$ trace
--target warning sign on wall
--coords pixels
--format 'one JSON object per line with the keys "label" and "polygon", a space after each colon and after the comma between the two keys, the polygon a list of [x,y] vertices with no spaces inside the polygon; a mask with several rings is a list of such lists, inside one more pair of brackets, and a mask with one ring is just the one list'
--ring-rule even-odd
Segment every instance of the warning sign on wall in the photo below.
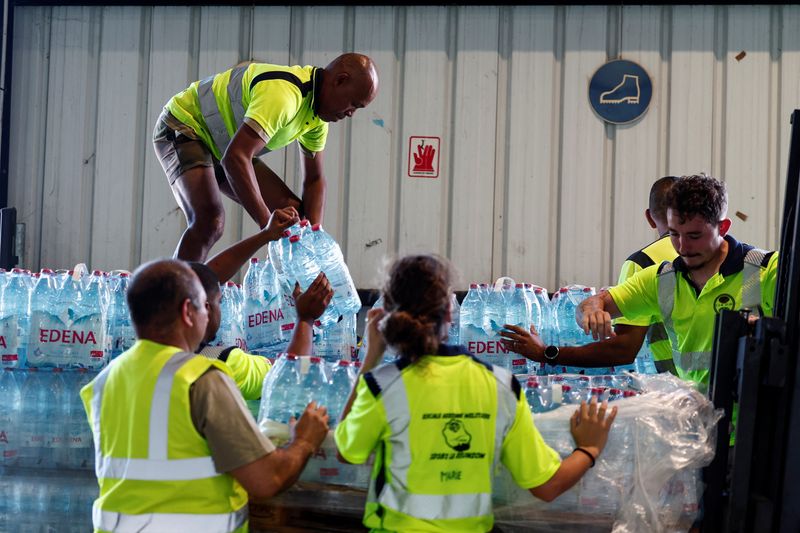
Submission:
{"label": "warning sign on wall", "polygon": [[440,138],[427,136],[410,136],[409,141],[408,170],[408,177],[438,178],[439,172]]}

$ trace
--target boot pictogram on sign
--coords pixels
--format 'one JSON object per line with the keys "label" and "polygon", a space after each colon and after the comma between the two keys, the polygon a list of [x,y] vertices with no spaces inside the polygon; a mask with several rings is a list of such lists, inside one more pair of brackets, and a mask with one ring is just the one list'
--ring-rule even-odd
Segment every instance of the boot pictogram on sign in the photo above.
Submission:
{"label": "boot pictogram on sign", "polygon": [[623,103],[638,104],[640,96],[639,76],[625,74],[622,81],[616,87],[610,91],[603,92],[600,96],[600,104],[621,104]]}
{"label": "boot pictogram on sign", "polygon": [[590,80],[588,94],[590,103],[595,113],[604,121],[614,124],[629,124],[642,117],[647,110],[653,95],[653,87],[651,78],[641,66],[631,61],[620,59],[610,61],[599,67]]}
{"label": "boot pictogram on sign", "polygon": [[411,177],[419,177],[436,178],[439,174],[439,153],[440,137],[418,136],[411,136],[409,140],[408,175]]}

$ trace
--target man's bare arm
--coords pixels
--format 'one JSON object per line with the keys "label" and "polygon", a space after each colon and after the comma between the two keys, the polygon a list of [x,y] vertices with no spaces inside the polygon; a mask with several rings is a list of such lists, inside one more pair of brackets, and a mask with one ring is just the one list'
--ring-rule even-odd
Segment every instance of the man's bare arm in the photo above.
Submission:
{"label": "man's bare arm", "polygon": [[242,206],[261,229],[267,224],[271,213],[261,196],[252,162],[253,158],[264,148],[265,142],[247,123],[241,125],[228,146],[220,162],[224,170],[231,188],[238,198]]}
{"label": "man's bare arm", "polygon": [[326,197],[327,182],[323,170],[323,152],[315,152],[314,158],[301,155],[301,168],[303,180],[303,189],[302,194],[303,208],[305,216],[312,224],[322,224],[323,220]]}

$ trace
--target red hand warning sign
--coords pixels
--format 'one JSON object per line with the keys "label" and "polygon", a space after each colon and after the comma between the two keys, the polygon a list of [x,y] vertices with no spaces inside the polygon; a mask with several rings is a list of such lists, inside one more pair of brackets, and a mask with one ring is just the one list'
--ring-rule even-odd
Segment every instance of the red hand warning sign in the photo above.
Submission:
{"label": "red hand warning sign", "polygon": [[440,137],[416,136],[410,136],[409,141],[408,174],[411,177],[416,177],[437,178],[439,174],[439,153]]}

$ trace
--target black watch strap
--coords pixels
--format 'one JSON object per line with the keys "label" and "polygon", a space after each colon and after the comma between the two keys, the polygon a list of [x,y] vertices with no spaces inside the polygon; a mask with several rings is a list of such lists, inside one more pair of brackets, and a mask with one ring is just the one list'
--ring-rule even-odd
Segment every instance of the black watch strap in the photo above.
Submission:
{"label": "black watch strap", "polygon": [[549,362],[554,362],[558,358],[559,352],[559,348],[556,346],[550,345],[545,348],[544,353],[544,358]]}

